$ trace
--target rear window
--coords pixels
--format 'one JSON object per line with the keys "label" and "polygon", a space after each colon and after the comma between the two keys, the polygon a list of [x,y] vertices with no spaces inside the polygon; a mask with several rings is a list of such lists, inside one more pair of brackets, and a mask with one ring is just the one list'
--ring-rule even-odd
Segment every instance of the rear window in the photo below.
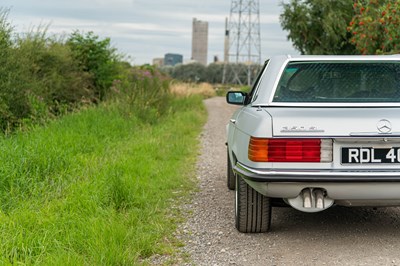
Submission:
{"label": "rear window", "polygon": [[289,102],[296,103],[300,102],[321,103],[344,103],[383,102],[400,102],[400,90],[399,86],[400,66],[400,62],[375,62],[292,62],[287,65],[281,77],[273,99],[274,102]]}

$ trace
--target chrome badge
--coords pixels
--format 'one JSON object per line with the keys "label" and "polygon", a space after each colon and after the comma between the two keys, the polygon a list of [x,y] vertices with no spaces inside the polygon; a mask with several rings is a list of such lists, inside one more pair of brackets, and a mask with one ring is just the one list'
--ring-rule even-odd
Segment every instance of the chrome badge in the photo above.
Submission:
{"label": "chrome badge", "polygon": [[310,132],[314,132],[314,133],[318,132],[320,133],[325,132],[325,130],[317,128],[316,126],[304,127],[306,126],[294,126],[288,127],[290,126],[285,126],[281,129],[281,133],[299,133]]}
{"label": "chrome badge", "polygon": [[377,124],[377,128],[380,133],[386,134],[391,132],[392,130],[392,125],[390,121],[386,119],[381,119]]}

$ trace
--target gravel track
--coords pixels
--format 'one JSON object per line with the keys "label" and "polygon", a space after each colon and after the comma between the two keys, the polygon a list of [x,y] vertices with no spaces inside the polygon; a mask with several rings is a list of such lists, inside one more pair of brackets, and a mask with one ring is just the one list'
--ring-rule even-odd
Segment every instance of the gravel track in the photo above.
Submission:
{"label": "gravel track", "polygon": [[184,207],[191,211],[187,222],[181,225],[177,233],[185,244],[181,251],[190,254],[188,265],[400,265],[400,208],[380,208],[376,210],[369,208],[352,208],[334,207],[320,213],[310,214],[300,212],[290,208],[273,208],[271,232],[264,234],[243,234],[236,231],[234,224],[234,192],[227,189],[226,182],[226,165],[225,126],[236,107],[228,105],[222,96],[205,100],[205,104],[209,113],[209,117],[201,137],[202,148],[197,167],[197,176],[199,180],[200,188],[190,205]]}

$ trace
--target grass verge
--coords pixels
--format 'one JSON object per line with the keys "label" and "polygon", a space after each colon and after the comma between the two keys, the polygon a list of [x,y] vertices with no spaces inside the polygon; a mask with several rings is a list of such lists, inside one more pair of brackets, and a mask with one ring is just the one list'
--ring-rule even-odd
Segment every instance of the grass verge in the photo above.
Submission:
{"label": "grass verge", "polygon": [[127,109],[115,103],[104,105],[66,116],[43,127],[7,138],[0,139],[0,243],[0,264],[57,265],[133,265],[154,254],[165,254],[173,250],[172,234],[176,228],[178,210],[173,208],[175,201],[184,198],[194,187],[193,173],[198,150],[198,136],[206,116],[199,96],[174,99],[167,115],[151,125],[138,119],[133,108]]}

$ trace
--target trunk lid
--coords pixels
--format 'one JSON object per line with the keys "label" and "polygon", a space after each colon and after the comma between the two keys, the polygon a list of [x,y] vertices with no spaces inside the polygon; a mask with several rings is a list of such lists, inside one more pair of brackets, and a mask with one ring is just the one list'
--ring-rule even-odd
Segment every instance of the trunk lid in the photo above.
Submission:
{"label": "trunk lid", "polygon": [[269,107],[266,111],[272,116],[273,136],[278,137],[294,137],[298,136],[311,137],[315,136],[330,137],[371,136],[400,136],[400,109],[396,108],[315,108],[285,107]]}

